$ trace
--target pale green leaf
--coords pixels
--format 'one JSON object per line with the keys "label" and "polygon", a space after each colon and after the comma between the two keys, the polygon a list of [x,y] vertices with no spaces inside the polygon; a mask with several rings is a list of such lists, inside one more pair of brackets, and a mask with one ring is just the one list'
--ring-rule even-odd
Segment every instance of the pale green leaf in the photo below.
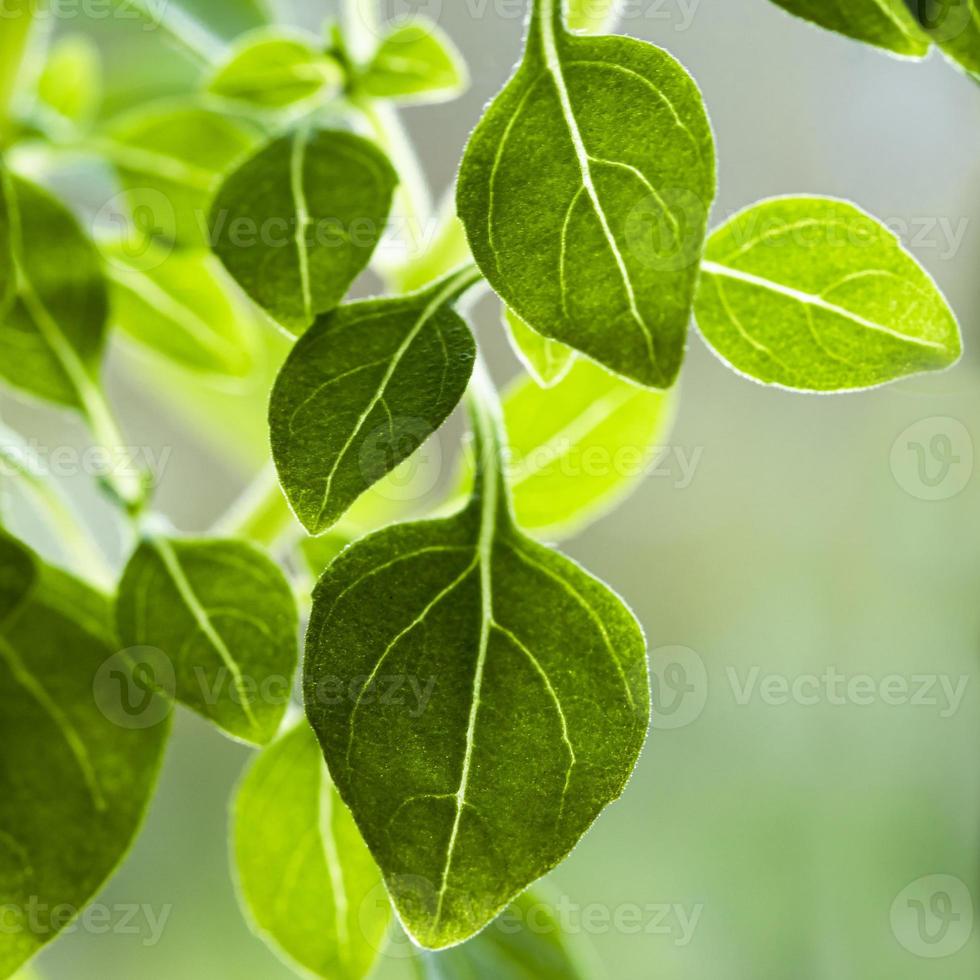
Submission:
{"label": "pale green leaf", "polygon": [[920,24],[928,35],[951,61],[980,83],[980,2],[976,0],[917,0],[912,6]]}
{"label": "pale green leaf", "polygon": [[478,935],[463,944],[438,953],[422,952],[413,960],[419,980],[481,980],[491,977],[495,980],[588,980],[590,975],[577,947],[585,944],[565,934],[551,902],[546,899],[544,892],[530,890],[522,895],[496,920]]}
{"label": "pale green leaf", "polygon": [[21,178],[12,178],[14,213],[14,250],[18,284],[16,300],[0,325],[0,374],[12,387],[35,397],[86,413],[92,405],[91,391],[95,389],[106,333],[108,298],[99,255],[70,212],[47,192]]}
{"label": "pale green leaf", "polygon": [[462,397],[472,370],[476,349],[471,333],[451,305],[478,277],[471,266],[421,291],[404,297],[365,301],[344,306],[321,319],[296,343],[277,379],[270,402],[271,446],[280,481],[295,514],[311,534],[320,534],[337,522],[361,494],[414,452],[444,422]]}
{"label": "pale green leaf", "polygon": [[37,95],[43,106],[57,114],[62,119],[81,127],[88,125],[94,118],[101,100],[102,84],[101,57],[97,46],[88,36],[81,34],[71,34],[58,39],[52,48],[37,84]]}
{"label": "pale green leaf", "polygon": [[602,33],[612,30],[628,0],[567,0],[567,22],[570,30],[586,33]]}
{"label": "pale green leaf", "polygon": [[262,139],[261,130],[244,119],[185,102],[165,102],[137,109],[109,123],[97,146],[115,166],[136,228],[140,233],[182,246],[208,245],[208,212],[214,194],[227,174],[253,151]]}
{"label": "pale green leaf", "polygon": [[156,724],[121,724],[126,715],[114,712],[139,683],[124,657],[119,655],[108,600],[78,581],[46,565],[13,539],[0,535],[0,906],[4,911],[4,927],[0,932],[0,976],[8,976],[69,924],[61,914],[66,906],[81,910],[125,856],[139,828],[155,783],[169,728],[169,712],[156,714]]}
{"label": "pale green leaf", "polygon": [[849,0],[839,3],[822,0],[772,0],[781,8],[822,27],[863,42],[883,48],[902,56],[914,58],[923,58],[931,46],[929,40],[920,29],[905,0]]}
{"label": "pale green leaf", "polygon": [[573,349],[540,334],[530,328],[517,314],[505,307],[503,311],[503,321],[513,350],[537,384],[542,387],[550,387],[561,381],[568,373],[576,357],[576,353]]}
{"label": "pale green leaf", "polygon": [[358,83],[360,89],[368,96],[412,103],[445,101],[459,95],[469,84],[468,73],[461,54],[447,34],[435,24],[422,17],[414,17],[410,23],[396,26],[386,34]]}
{"label": "pale green leaf", "polygon": [[305,537],[301,543],[300,549],[308,569],[317,579],[322,573],[343,550],[351,544],[354,539],[354,535],[340,530],[335,530],[316,537]]}
{"label": "pale green leaf", "polygon": [[[568,559],[528,539],[515,526],[504,481],[500,427],[490,396],[480,393],[473,408],[480,462],[474,495],[463,511],[447,519],[393,526],[356,542],[331,565],[316,587],[306,649],[304,691],[307,714],[317,734],[333,778],[382,871],[400,919],[413,938],[428,948],[444,948],[471,937],[570,851],[606,805],[619,796],[636,762],[649,720],[649,687],[643,633],[625,605],[609,590]],[[335,690],[353,692],[336,704]],[[394,680],[402,697],[391,695]]]}
{"label": "pale green leaf", "polygon": [[304,722],[265,748],[251,765],[238,790],[233,812],[233,848],[241,902],[258,935],[302,969],[326,980],[360,980],[368,974],[382,947],[391,912],[378,871],[348,811],[330,782],[314,735]]}
{"label": "pale green leaf", "polygon": [[822,198],[779,198],[757,204],[739,213],[711,236],[705,255],[695,309],[698,326],[712,349],[735,370],[759,382],[797,390],[825,392],[868,388],[919,372],[947,368],[961,357],[961,340],[956,320],[934,281],[902,246],[895,235],[872,217],[848,202]]}
{"label": "pale green leaf", "polygon": [[217,68],[208,83],[208,90],[215,95],[238,102],[255,109],[276,110],[314,100],[325,99],[338,92],[343,81],[343,75],[337,63],[315,47],[316,39],[296,32],[287,33],[280,29],[264,29],[246,35],[238,41],[223,64]]}
{"label": "pale green leaf", "polygon": [[563,381],[545,391],[528,379],[519,381],[504,394],[504,414],[510,449],[508,476],[517,520],[521,527],[544,539],[557,540],[578,532],[622,502],[639,484],[656,461],[656,451],[668,437],[676,408],[676,390],[664,393],[638,387],[580,358]]}
{"label": "pale green leaf", "polygon": [[222,266],[210,252],[190,249],[176,252],[147,240],[120,240],[100,243],[109,280],[113,323],[141,345],[197,372],[244,377],[251,373],[257,346],[253,311],[228,278]]}
{"label": "pale green leaf", "polygon": [[174,668],[176,699],[236,738],[263,745],[275,736],[286,709],[297,660],[297,612],[293,594],[280,569],[264,553],[241,541],[170,539],[151,534],[142,541],[128,563],[119,586],[115,620],[124,646],[152,647],[162,651]]}
{"label": "pale green leaf", "polygon": [[226,179],[212,204],[210,224],[212,247],[235,279],[260,307],[295,335],[304,332],[318,315],[334,309],[367,264],[385,228],[398,176],[382,152],[372,143],[350,132],[300,128],[265,147]]}
{"label": "pale green leaf", "polygon": [[628,37],[571,36],[562,23],[559,0],[536,0],[524,57],[514,77],[486,111],[468,145],[460,171],[456,201],[476,261],[496,293],[534,330],[583,352],[616,372],[651,387],[669,387],[677,376],[682,360],[708,213],[716,189],[713,138],[698,88],[684,69],[664,51]]}
{"label": "pale green leaf", "polygon": [[411,257],[408,262],[390,271],[389,276],[401,292],[410,292],[418,289],[445,275],[459,266],[472,260],[464,229],[455,212],[455,201],[450,200],[447,208],[444,204],[435,232],[430,241],[424,243],[424,248],[420,253]]}
{"label": "pale green leaf", "polygon": [[1,158],[0,161],[0,322],[14,300],[16,289],[16,270],[14,258],[14,232],[13,193],[10,178]]}

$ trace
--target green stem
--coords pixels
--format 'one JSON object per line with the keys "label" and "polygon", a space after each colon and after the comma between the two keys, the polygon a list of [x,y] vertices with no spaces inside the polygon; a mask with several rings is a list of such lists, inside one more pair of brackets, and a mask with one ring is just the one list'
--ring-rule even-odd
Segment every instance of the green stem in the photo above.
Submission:
{"label": "green stem", "polygon": [[379,6],[379,0],[343,0],[341,19],[344,34],[351,48],[355,59],[366,59],[370,56],[380,39],[383,27]]}
{"label": "green stem", "polygon": [[[510,499],[505,473],[505,461],[503,457],[506,445],[503,416],[499,395],[482,358],[479,354],[467,395],[467,402],[473,435],[475,474],[473,496],[474,505],[491,493],[502,501]],[[506,513],[506,507],[497,512],[502,515]]]}
{"label": "green stem", "polygon": [[2,0],[3,4],[0,20],[0,145],[12,119],[14,98],[21,77],[40,0]]}

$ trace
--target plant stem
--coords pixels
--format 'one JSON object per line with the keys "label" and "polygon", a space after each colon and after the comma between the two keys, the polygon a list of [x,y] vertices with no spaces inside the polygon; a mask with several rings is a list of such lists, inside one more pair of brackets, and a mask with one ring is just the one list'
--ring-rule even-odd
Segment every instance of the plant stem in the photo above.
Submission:
{"label": "plant stem", "polygon": [[9,127],[12,116],[13,104],[21,74],[40,0],[3,0],[3,15],[0,19],[0,146],[3,142],[4,131]]}

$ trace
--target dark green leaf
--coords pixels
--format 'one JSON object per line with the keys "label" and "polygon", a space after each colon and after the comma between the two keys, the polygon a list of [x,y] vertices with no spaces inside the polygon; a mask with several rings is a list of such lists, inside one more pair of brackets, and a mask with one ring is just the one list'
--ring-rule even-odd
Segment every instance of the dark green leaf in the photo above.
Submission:
{"label": "dark green leaf", "polygon": [[551,902],[545,899],[545,893],[534,890],[524,893],[497,919],[482,932],[464,944],[439,953],[422,952],[415,959],[419,980],[482,980],[491,976],[495,980],[587,980],[589,974],[576,946],[582,944],[563,934],[562,927]]}
{"label": "dark green leaf", "polygon": [[294,32],[286,33],[279,29],[264,29],[247,35],[239,40],[224,63],[217,69],[207,85],[213,94],[259,109],[280,109],[311,100],[326,98],[340,89],[343,75],[337,63],[315,48],[316,39]]}
{"label": "dark green leaf", "polygon": [[629,610],[611,591],[563,556],[531,541],[516,529],[507,497],[498,419],[484,394],[474,408],[480,465],[473,498],[463,511],[448,519],[394,526],[358,541],[332,564],[316,587],[307,640],[304,685],[306,709],[334,779],[382,871],[400,919],[414,939],[428,948],[446,947],[472,937],[532,883],[565,857],[605,806],[619,796],[635,764],[648,725],[650,701],[644,638]]}
{"label": "dark green leaf", "polygon": [[732,368],[759,382],[804,391],[838,391],[873,387],[917,372],[947,368],[959,359],[962,345],[956,320],[935,283],[888,229],[852,204],[826,198],[776,198],[742,211],[712,235],[706,251],[696,305],[697,324],[712,349]]}
{"label": "dark green leaf", "polygon": [[542,387],[550,387],[561,381],[568,373],[572,366],[577,352],[563,344],[545,337],[533,330],[511,310],[504,308],[503,313],[504,324],[513,349],[535,382]]}
{"label": "dark green leaf", "polygon": [[450,304],[479,277],[471,266],[419,292],[401,298],[366,301],[345,306],[320,319],[296,344],[276,381],[270,404],[271,445],[281,483],[296,514],[311,534],[320,534],[335,523],[361,494],[412,453],[442,424],[463,396],[476,355],[472,334]]}
{"label": "dark green leaf", "polygon": [[169,539],[154,535],[143,540],[127,565],[119,589],[115,620],[124,645],[158,648],[172,665],[175,675],[175,698],[232,735],[262,745],[275,736],[287,706],[297,659],[297,611],[291,590],[278,566],[258,550],[241,541]]}
{"label": "dark green leaf", "polygon": [[100,245],[110,282],[113,322],[139,343],[194,371],[243,377],[251,373],[256,345],[253,311],[228,278],[217,259],[209,252],[191,249],[175,252],[146,240],[105,243]]}
{"label": "dark green leaf", "polygon": [[67,907],[80,909],[89,901],[124,857],[140,825],[154,786],[169,730],[169,711],[124,714],[134,690],[152,700],[155,696],[138,686],[139,680],[115,640],[108,600],[78,581],[46,565],[12,539],[0,535],[0,905],[4,910],[4,929],[0,931],[0,976],[8,976],[69,924],[60,913]]}
{"label": "dark green leaf", "polygon": [[454,98],[468,86],[468,75],[461,55],[449,37],[435,24],[421,17],[414,17],[411,22],[395,27],[385,36],[359,82],[362,92],[372,97],[392,99],[402,102],[435,102]]}
{"label": "dark green leaf", "polygon": [[571,346],[622,375],[652,387],[670,387],[681,364],[709,208],[715,193],[714,143],[701,97],[693,80],[671,56],[652,45],[626,37],[585,37],[570,35],[563,26],[559,0],[536,0],[524,58],[512,80],[486,111],[467,148],[460,171],[456,201],[478,266],[509,307],[535,331]]}
{"label": "dark green leaf", "polygon": [[10,385],[30,395],[91,415],[106,330],[108,300],[99,254],[67,209],[42,189],[19,178],[12,178],[14,213],[14,253],[18,270],[18,293],[11,310],[0,325],[0,374]]}
{"label": "dark green leaf", "polygon": [[904,0],[849,0],[845,3],[829,3],[825,0],[773,0],[778,6],[795,15],[825,28],[907,57],[923,58],[930,48],[929,40],[919,28]]}
{"label": "dark green leaf", "polygon": [[317,315],[335,309],[369,260],[384,230],[398,176],[375,144],[348,132],[301,128],[267,146],[225,180],[211,208],[211,244],[232,275],[255,302],[286,328],[299,335],[312,324]]}
{"label": "dark green leaf", "polygon": [[98,146],[115,166],[125,191],[132,218],[140,233],[182,246],[208,245],[208,212],[213,196],[224,176],[252,152],[261,140],[260,130],[243,119],[204,108],[196,104],[166,102],[135,110],[110,123]]}
{"label": "dark green leaf", "polygon": [[975,80],[980,81],[980,4],[975,0],[910,0],[919,23],[930,37],[941,49],[948,58],[972,76]]}
{"label": "dark green leaf", "polygon": [[305,970],[326,980],[359,980],[367,976],[382,946],[391,913],[379,872],[348,811],[330,782],[314,735],[304,722],[262,750],[245,776],[235,800],[233,816],[234,851],[240,898],[257,934]]}

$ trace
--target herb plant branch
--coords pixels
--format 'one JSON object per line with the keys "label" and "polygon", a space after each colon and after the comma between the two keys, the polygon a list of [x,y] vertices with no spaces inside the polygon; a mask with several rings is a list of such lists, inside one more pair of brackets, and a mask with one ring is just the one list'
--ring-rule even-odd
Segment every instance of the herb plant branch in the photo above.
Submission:
{"label": "herb plant branch", "polygon": [[[619,6],[612,0],[530,0],[524,53],[510,81],[482,113],[462,154],[455,191],[438,215],[398,107],[454,99],[466,85],[466,69],[450,38],[426,19],[386,23],[375,0],[349,0],[321,37],[271,23],[228,43],[177,6],[137,5],[200,73],[180,99],[135,104],[114,119],[98,113],[99,51],[77,37],[50,44],[36,80],[20,72],[35,6],[8,2],[0,42],[0,379],[13,393],[79,415],[110,461],[102,482],[137,539],[122,568],[110,568],[47,477],[15,464],[5,479],[34,500],[60,542],[67,573],[19,538],[5,508],[0,558],[0,744],[42,760],[52,783],[17,785],[0,764],[0,905],[18,907],[31,898],[83,908],[125,856],[151,797],[175,705],[195,712],[226,736],[259,748],[233,803],[234,870],[244,911],[260,936],[303,972],[328,978],[365,978],[386,945],[406,933],[419,976],[470,977],[474,962],[497,964],[501,975],[585,976],[567,936],[546,951],[541,936],[487,929],[500,913],[536,900],[528,888],[562,862],[629,781],[649,728],[650,697],[645,634],[622,598],[551,545],[606,514],[636,487],[641,474],[580,472],[550,465],[574,454],[644,452],[664,441],[674,417],[692,315],[707,346],[735,372],[756,382],[801,392],[852,392],[954,365],[961,353],[960,327],[935,282],[879,221],[850,202],[804,195],[759,201],[708,232],[717,181],[715,137],[697,83],[666,50],[607,30]],[[141,353],[136,370],[170,379],[172,403],[254,451],[254,420],[264,432],[259,474],[205,536],[182,535],[155,511],[150,479],[122,463],[123,441],[99,380],[107,339]],[[779,5],[855,38],[916,58],[935,45],[972,74],[980,33],[862,3],[827,11],[786,1]],[[75,201],[45,191],[29,163],[44,158],[68,169],[94,153],[116,182],[110,233],[83,228]],[[500,321],[526,373],[500,394],[484,369],[464,301],[483,285],[500,298]],[[420,451],[465,400],[473,441],[448,500],[434,504],[413,481],[426,474]],[[0,979],[16,973],[57,931],[0,936]],[[262,694],[272,680],[293,681],[303,618],[302,713]],[[376,697],[378,684],[392,674],[419,684],[418,712]],[[348,299],[369,266],[387,286],[385,296]],[[22,464],[16,434],[4,435],[3,456]],[[69,830],[46,835],[39,812]],[[973,16],[974,0],[951,6]]]}

